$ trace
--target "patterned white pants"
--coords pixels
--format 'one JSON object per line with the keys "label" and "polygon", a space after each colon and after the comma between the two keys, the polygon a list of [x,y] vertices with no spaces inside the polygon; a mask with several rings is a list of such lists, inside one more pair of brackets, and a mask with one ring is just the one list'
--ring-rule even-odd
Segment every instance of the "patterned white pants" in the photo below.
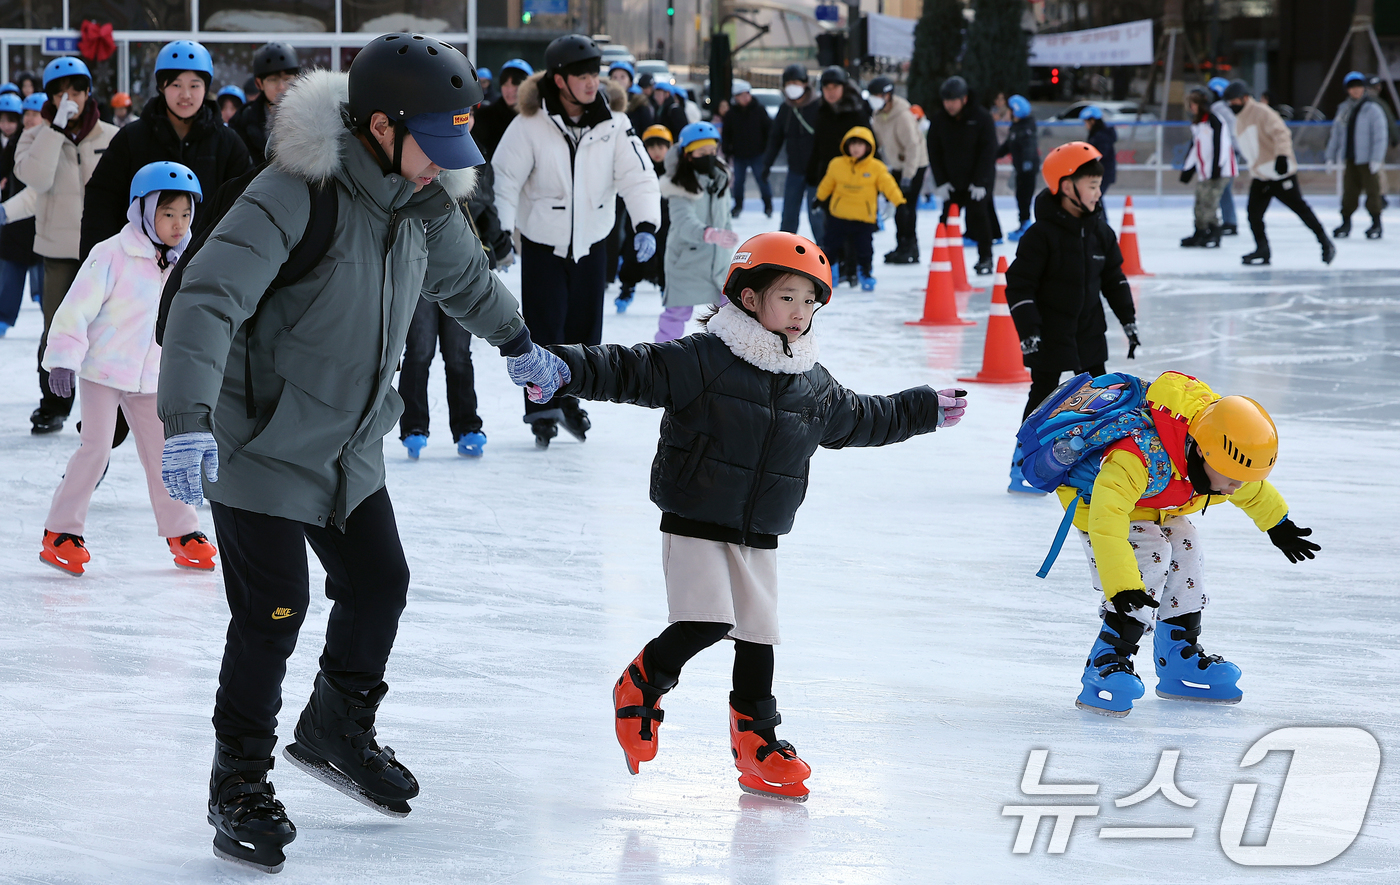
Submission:
{"label": "patterned white pants", "polygon": [[[1202,610],[1209,600],[1205,591],[1203,555],[1196,529],[1186,516],[1173,516],[1159,524],[1152,521],[1131,521],[1129,531],[1129,538],[1148,594],[1160,603],[1159,609],[1139,608],[1133,614],[1150,629],[1155,618],[1163,620]],[[1095,589],[1102,594],[1102,587],[1088,533],[1081,530],[1079,534],[1090,566],[1091,581]],[[1100,616],[1114,610],[1110,601],[1101,598],[1099,608]]]}

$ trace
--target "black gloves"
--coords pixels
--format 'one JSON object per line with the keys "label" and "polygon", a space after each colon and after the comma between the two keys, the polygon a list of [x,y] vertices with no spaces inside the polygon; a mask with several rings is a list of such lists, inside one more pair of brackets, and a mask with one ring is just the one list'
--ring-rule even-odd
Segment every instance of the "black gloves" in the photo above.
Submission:
{"label": "black gloves", "polygon": [[1135,351],[1140,345],[1140,341],[1137,332],[1137,324],[1134,322],[1123,325],[1123,330],[1128,339],[1130,345],[1127,355],[1127,359],[1134,359]]}
{"label": "black gloves", "polygon": [[1267,531],[1271,542],[1283,552],[1291,562],[1296,563],[1306,559],[1315,559],[1315,551],[1321,550],[1320,545],[1306,539],[1313,531],[1309,528],[1300,528],[1289,519],[1285,518],[1282,522]]}
{"label": "black gloves", "polygon": [[1283,176],[1288,174],[1288,164],[1286,156],[1281,155],[1276,158],[1274,166],[1276,174]]}
{"label": "black gloves", "polygon": [[1124,591],[1120,591],[1112,596],[1111,601],[1114,608],[1120,615],[1131,616],[1132,611],[1137,608],[1158,608],[1160,604],[1143,589],[1132,589]]}
{"label": "black gloves", "polygon": [[1194,169],[1184,169],[1180,175],[1180,182],[1184,184],[1190,183],[1194,175]]}
{"label": "black gloves", "polygon": [[1038,352],[1041,341],[1041,336],[1037,335],[1032,335],[1025,338],[1021,339],[1020,344],[1023,356],[1030,355]]}

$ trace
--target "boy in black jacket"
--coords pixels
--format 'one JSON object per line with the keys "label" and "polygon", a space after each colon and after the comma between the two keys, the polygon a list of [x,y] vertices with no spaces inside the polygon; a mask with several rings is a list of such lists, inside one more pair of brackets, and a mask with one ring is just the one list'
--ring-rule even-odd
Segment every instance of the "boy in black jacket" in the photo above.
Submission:
{"label": "boy in black jacket", "polygon": [[1018,242],[1031,225],[1031,206],[1035,191],[1036,174],[1040,165],[1037,125],[1028,100],[1020,95],[1012,95],[1007,102],[1013,118],[1007,139],[1001,144],[996,153],[997,158],[1010,154],[1014,172],[1015,188],[1019,217],[1019,228],[1007,235],[1010,242]]}
{"label": "boy in black jacket", "polygon": [[[1041,169],[1047,187],[1035,200],[1035,221],[1019,241],[1016,258],[1006,272],[1006,297],[1021,343],[1024,364],[1030,369],[1032,381],[1023,419],[1058,386],[1062,371],[1104,374],[1107,356],[1106,321],[1100,294],[1108,301],[1129,340],[1129,360],[1139,345],[1132,292],[1122,268],[1123,256],[1099,200],[1103,169],[1100,152],[1085,142],[1070,142],[1051,151]],[[1037,493],[1021,476],[1019,443],[1012,462],[1010,491]]]}

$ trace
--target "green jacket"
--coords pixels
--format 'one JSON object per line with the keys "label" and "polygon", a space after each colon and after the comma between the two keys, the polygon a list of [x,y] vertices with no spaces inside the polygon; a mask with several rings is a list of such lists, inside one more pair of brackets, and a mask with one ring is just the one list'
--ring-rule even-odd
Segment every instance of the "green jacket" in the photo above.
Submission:
{"label": "green jacket", "polygon": [[[211,429],[220,448],[219,482],[203,484],[205,497],[228,506],[340,529],[355,506],[385,485],[382,438],[399,419],[403,404],[392,383],[420,293],[488,343],[518,351],[529,338],[514,298],[487,268],[487,257],[455,202],[471,190],[473,172],[448,173],[418,193],[400,175],[384,175],[370,151],[346,128],[341,106],[348,98],[348,75],[317,70],[300,81],[284,97],[271,138],[272,165],[250,184],[187,267],[165,329],[157,407],[167,435]],[[273,293],[258,309],[265,291],[306,227],[310,207],[309,182],[331,180],[337,187],[339,212],[334,239],[325,260],[298,283]],[[253,393],[251,410],[244,394],[248,376]],[[246,333],[242,328],[256,309],[258,315]]]}

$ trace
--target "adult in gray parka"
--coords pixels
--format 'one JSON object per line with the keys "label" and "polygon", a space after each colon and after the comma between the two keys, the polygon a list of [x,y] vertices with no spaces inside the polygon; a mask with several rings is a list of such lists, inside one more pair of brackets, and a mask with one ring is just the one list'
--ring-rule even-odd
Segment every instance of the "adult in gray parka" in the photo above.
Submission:
{"label": "adult in gray parka", "polygon": [[[385,484],[381,438],[395,425],[403,405],[391,382],[421,293],[473,333],[502,349],[512,379],[547,400],[560,383],[562,362],[531,343],[515,301],[488,269],[484,251],[457,207],[482,159],[468,133],[470,111],[482,98],[471,63],[452,46],[419,35],[391,34],[377,38],[358,54],[348,74],[318,71],[300,80],[285,96],[270,139],[272,165],[248,186],[186,268],[165,329],[158,407],[167,434],[162,475],[173,497],[193,503],[208,495],[220,545],[231,614],[214,715],[216,750],[208,805],[218,856],[275,873],[296,831],[268,781],[282,678],[310,600],[305,545],[309,543],[327,572],[326,594],[334,601],[314,691],[283,754],[296,766],[390,815],[404,816],[419,788],[412,774],[375,740],[375,713],[387,690],[383,677],[410,579]],[[263,295],[307,227],[317,183],[334,189],[337,222],[327,256],[299,282]]]}

